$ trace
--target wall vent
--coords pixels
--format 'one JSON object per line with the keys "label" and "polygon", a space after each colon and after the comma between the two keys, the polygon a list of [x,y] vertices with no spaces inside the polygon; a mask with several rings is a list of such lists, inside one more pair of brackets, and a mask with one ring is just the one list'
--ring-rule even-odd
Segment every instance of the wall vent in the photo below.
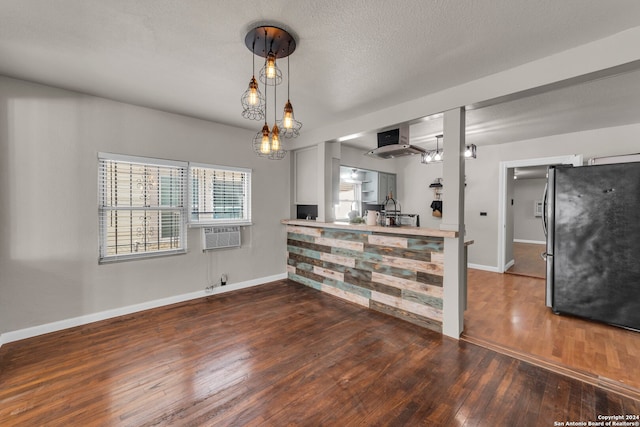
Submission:
{"label": "wall vent", "polygon": [[229,227],[202,227],[202,240],[203,250],[208,250],[224,248],[238,247],[241,245],[240,226],[233,226]]}

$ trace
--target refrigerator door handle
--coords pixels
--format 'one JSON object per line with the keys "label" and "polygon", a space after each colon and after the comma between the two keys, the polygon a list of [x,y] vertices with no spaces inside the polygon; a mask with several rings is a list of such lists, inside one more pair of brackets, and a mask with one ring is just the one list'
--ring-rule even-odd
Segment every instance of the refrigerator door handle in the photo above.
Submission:
{"label": "refrigerator door handle", "polygon": [[555,268],[554,261],[555,241],[555,186],[556,170],[554,166],[550,166],[548,170],[547,184],[545,188],[543,207],[544,209],[543,215],[544,219],[546,239],[546,247],[545,256],[546,266],[545,303],[547,307],[554,307]]}
{"label": "refrigerator door handle", "polygon": [[553,307],[553,286],[554,288],[553,279],[553,269],[554,267],[553,262],[554,262],[552,254],[545,253],[546,257],[545,259],[546,263],[546,267],[545,300],[545,305],[548,307]]}
{"label": "refrigerator door handle", "polygon": [[[542,221],[542,225],[545,237],[546,235],[547,237],[547,209],[548,187],[548,183],[545,183],[545,186],[543,196],[543,204]],[[543,259],[547,259],[544,256]]]}

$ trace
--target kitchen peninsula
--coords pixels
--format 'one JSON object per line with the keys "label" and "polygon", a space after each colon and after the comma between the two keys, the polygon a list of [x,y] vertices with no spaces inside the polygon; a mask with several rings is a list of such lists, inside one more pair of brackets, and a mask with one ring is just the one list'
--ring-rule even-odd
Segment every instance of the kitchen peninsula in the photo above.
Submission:
{"label": "kitchen peninsula", "polygon": [[388,227],[350,224],[342,222],[327,223],[305,220],[281,220],[287,227],[287,264],[288,278],[294,281],[372,309],[385,313],[442,333],[443,284],[444,268],[444,238],[458,238],[458,232],[416,227]]}

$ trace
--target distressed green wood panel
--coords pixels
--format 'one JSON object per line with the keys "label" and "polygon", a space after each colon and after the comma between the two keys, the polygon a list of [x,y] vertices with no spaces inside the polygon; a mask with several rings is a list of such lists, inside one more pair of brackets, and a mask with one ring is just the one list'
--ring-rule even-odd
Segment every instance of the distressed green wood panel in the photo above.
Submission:
{"label": "distressed green wood panel", "polygon": [[[324,253],[314,252],[313,255],[317,254],[318,258],[311,257],[289,251],[289,259],[293,260],[293,264],[288,262],[289,265],[298,265],[298,263],[310,265],[325,268],[344,273],[349,267],[327,261],[321,259]],[[295,250],[302,251],[308,251],[305,249],[301,249],[299,248]]]}
{"label": "distressed green wood panel", "polygon": [[313,272],[314,265],[302,262],[299,262],[293,265],[295,266],[297,271],[301,271]]}
{"label": "distressed green wood panel", "polygon": [[431,252],[426,250],[413,250],[402,248],[374,245],[366,243],[364,247],[364,252],[379,255],[398,257],[415,260],[422,261],[431,262]]}
{"label": "distressed green wood panel", "polygon": [[417,325],[437,332],[442,333],[442,323],[438,321],[431,319],[394,307],[372,300],[370,300],[370,308],[377,311],[393,316]]}
{"label": "distressed green wood panel", "polygon": [[419,250],[424,250],[432,252],[444,252],[444,238],[434,237],[430,237],[428,238],[408,238],[408,249]]}
{"label": "distressed green wood panel", "polygon": [[371,232],[362,232],[350,231],[335,229],[323,229],[321,236],[325,238],[358,242],[367,242],[368,236]]}
{"label": "distressed green wood panel", "polygon": [[401,297],[406,300],[411,301],[436,308],[442,310],[443,306],[442,298],[437,298],[432,296],[421,293],[406,289],[403,289]]}
{"label": "distressed green wood panel", "polygon": [[417,277],[416,281],[420,282],[421,283],[428,284],[441,287],[443,286],[443,276],[439,275],[432,274],[424,272],[417,272]]}
{"label": "distressed green wood panel", "polygon": [[360,260],[356,260],[356,268],[359,269],[373,272],[377,272],[388,275],[407,279],[416,281],[417,272],[411,270],[395,268],[390,266],[372,262]]}
{"label": "distressed green wood panel", "polygon": [[351,268],[346,266],[332,263],[331,262],[323,261],[323,265],[321,267],[332,270],[337,272],[344,273]]}
{"label": "distressed green wood panel", "polygon": [[289,279],[313,288],[317,290],[321,290],[321,283],[311,279],[302,276],[297,274],[292,273],[288,273],[288,277]]}
{"label": "distressed green wood panel", "polygon": [[290,253],[292,253],[300,255],[319,260],[321,260],[321,252],[311,250],[295,246],[288,245],[286,250]]}
{"label": "distressed green wood panel", "polygon": [[351,293],[359,295],[369,299],[371,298],[371,291],[367,289],[357,286],[341,281],[333,279],[325,278],[323,283],[326,285],[335,287]]}

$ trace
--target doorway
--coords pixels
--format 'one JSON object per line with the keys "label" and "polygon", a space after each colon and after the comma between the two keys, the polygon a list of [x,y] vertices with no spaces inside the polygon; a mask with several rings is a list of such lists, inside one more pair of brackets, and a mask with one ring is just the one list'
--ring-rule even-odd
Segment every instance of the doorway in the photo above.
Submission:
{"label": "doorway", "polygon": [[541,158],[506,161],[500,162],[499,181],[498,256],[498,272],[503,273],[509,269],[514,263],[514,229],[513,225],[514,221],[514,208],[513,201],[515,188],[514,179],[513,180],[516,168],[524,168],[536,166],[547,166],[557,164],[571,164],[575,166],[582,166],[582,155],[569,155],[567,156],[558,156]]}
{"label": "doorway", "polygon": [[[544,279],[546,274],[546,266],[541,254],[546,250],[546,239],[542,223],[543,197],[546,184],[546,178],[548,166],[544,166],[533,166],[513,168],[513,193],[510,198],[513,202],[513,232],[512,247],[513,263],[509,261],[507,265],[512,264],[504,273]],[[508,174],[511,176],[511,169]]]}

